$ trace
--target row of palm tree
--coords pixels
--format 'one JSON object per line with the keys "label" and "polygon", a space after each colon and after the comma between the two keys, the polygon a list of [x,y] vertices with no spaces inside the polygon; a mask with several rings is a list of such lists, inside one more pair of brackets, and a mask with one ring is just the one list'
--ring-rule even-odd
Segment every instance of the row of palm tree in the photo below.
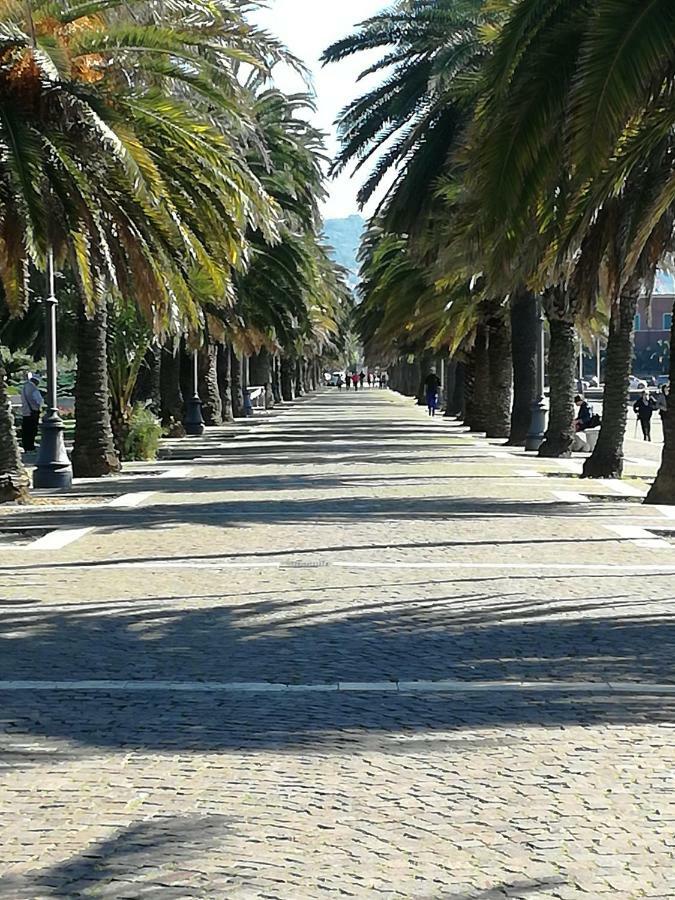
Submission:
{"label": "row of palm tree", "polygon": [[[274,87],[273,72],[278,63],[301,67],[273,37],[248,22],[248,0],[90,0],[86,4],[32,0],[2,5],[0,17],[0,311],[33,327],[50,255],[56,262],[58,292],[71,321],[77,372],[75,387],[76,420],[72,462],[75,476],[101,476],[118,470],[137,380],[156,383],[164,423],[178,430],[181,416],[179,371],[182,357],[198,347],[206,405],[213,423],[243,412],[241,369],[243,358],[251,355],[264,369],[259,375],[281,399],[281,360],[298,375],[282,394],[286,397],[316,373],[316,359],[336,345],[350,304],[342,273],[332,262],[322,236],[319,208],[324,182],[322,136],[308,123],[311,101],[307,95],[286,96]],[[6,401],[6,384],[0,371],[0,500],[20,498],[27,486]],[[208,390],[215,382],[219,404],[209,406]]]}
{"label": "row of palm tree", "polygon": [[[635,311],[640,297],[651,292],[657,268],[674,248],[675,209],[675,14],[668,0],[552,3],[548,0],[400,0],[324,52],[325,63],[379,49],[381,59],[364,70],[364,78],[380,74],[379,83],[349,105],[339,120],[343,148],[336,165],[368,172],[359,198],[366,203],[379,187],[383,195],[362,247],[362,301],[356,319],[370,358],[390,362],[446,350],[461,367],[462,413],[470,426],[518,444],[525,438],[536,387],[534,374],[538,299],[542,302],[549,329],[550,416],[541,456],[569,456],[573,440],[575,365],[578,334],[603,322],[609,323],[603,422],[597,446],[583,468],[587,477],[621,477]],[[675,503],[675,426],[672,415],[665,418],[666,443],[661,469],[648,499]]]}

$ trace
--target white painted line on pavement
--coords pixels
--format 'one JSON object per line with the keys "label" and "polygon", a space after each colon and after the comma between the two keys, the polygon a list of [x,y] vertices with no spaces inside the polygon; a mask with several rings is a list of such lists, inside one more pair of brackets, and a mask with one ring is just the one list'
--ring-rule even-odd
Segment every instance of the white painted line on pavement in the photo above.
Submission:
{"label": "white painted line on pavement", "polygon": [[[326,562],[320,566],[271,562],[229,562],[186,560],[153,560],[137,562],[88,563],[84,562],[59,563],[60,570],[112,570],[141,569],[152,570],[185,569],[222,571],[233,570],[289,569],[297,571],[315,569],[337,568],[348,569],[413,570],[512,571],[523,571],[534,577],[540,572],[551,571],[563,573],[561,577],[575,577],[578,571],[617,574],[675,574],[675,563],[632,564],[626,565],[595,563],[550,563],[534,562],[512,563],[488,562],[483,563],[461,562],[450,562],[446,563],[425,561],[409,562]],[[0,572],[15,572],[17,567],[0,565]],[[38,563],[31,566],[32,570],[48,569],[50,564],[46,563],[42,566]],[[81,529],[82,534],[94,529]]]}
{"label": "white painted line on pavement", "polygon": [[168,469],[162,474],[165,476],[169,476],[179,478],[188,477],[193,471],[193,467],[189,466],[184,466],[180,467],[177,467],[173,469]]}
{"label": "white painted line on pavement", "polygon": [[642,458],[637,458],[625,456],[625,461],[633,464],[652,467],[653,466],[658,467],[659,464],[657,460],[650,460]]}
{"label": "white painted line on pavement", "polygon": [[671,545],[668,541],[658,538],[649,531],[641,527],[632,525],[623,525],[619,526],[605,525],[606,529],[614,533],[625,540],[629,540],[638,547],[649,549],[671,549]]}
{"label": "white painted line on pavement", "polygon": [[130,508],[137,507],[157,493],[156,491],[147,491],[149,492],[128,493],[120,496],[112,500],[108,505],[109,507],[124,508]]}
{"label": "white painted line on pavement", "polygon": [[576,474],[582,474],[583,468],[583,464],[571,459],[563,459],[553,458],[547,461],[555,463],[561,468]]}
{"label": "white painted line on pavement", "polygon": [[524,681],[462,681],[458,680],[367,682],[344,682],[293,684],[266,682],[234,682],[138,680],[0,680],[0,692],[23,692],[27,691],[64,692],[137,693],[181,693],[244,694],[255,693],[292,694],[325,692],[348,693],[360,693],[364,692],[417,694],[428,693],[447,693],[456,694],[497,692],[596,693],[631,693],[644,696],[653,695],[675,696],[675,684],[640,682]]}
{"label": "white painted line on pavement", "polygon": [[535,470],[523,469],[517,473],[519,476],[529,478],[543,478],[544,474],[541,472]]}
{"label": "white painted line on pavement", "polygon": [[590,502],[589,496],[578,492],[566,491],[553,491],[553,496],[559,501],[567,503],[583,503]]}
{"label": "white painted line on pavement", "polygon": [[61,549],[73,543],[92,531],[92,527],[76,529],[61,529],[50,532],[29,545],[29,549],[34,550],[56,550]]}
{"label": "white painted line on pavement", "polygon": [[638,497],[642,498],[646,496],[646,492],[619,480],[611,479],[598,479],[597,483],[609,489],[618,495],[628,497]]}
{"label": "white painted line on pavement", "polygon": [[667,505],[658,505],[655,507],[665,518],[675,518],[675,506]]}

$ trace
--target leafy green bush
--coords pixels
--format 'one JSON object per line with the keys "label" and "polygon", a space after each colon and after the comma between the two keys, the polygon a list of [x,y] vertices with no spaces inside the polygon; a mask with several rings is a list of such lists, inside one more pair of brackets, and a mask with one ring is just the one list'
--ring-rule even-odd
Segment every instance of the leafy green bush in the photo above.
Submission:
{"label": "leafy green bush", "polygon": [[125,460],[154,460],[157,455],[162,432],[161,425],[157,418],[143,404],[137,404],[133,410],[129,422],[128,434],[125,441],[124,456]]}

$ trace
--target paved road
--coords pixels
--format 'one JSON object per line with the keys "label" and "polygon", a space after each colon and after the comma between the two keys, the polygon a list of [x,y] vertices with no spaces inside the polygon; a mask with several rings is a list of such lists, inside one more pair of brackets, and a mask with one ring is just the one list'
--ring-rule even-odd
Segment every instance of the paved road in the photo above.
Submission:
{"label": "paved road", "polygon": [[[675,716],[675,510],[651,508],[605,484],[578,482],[569,462],[541,461],[472,436],[387,391],[325,393],[252,423],[212,431],[201,441],[168,442],[162,465],[137,467],[137,477],[79,484],[69,499],[0,512],[0,612],[2,619],[0,750],[0,898],[318,898],[326,896],[428,898],[672,898],[675,894],[675,809],[673,755]],[[644,492],[656,465],[630,462],[627,494]]]}

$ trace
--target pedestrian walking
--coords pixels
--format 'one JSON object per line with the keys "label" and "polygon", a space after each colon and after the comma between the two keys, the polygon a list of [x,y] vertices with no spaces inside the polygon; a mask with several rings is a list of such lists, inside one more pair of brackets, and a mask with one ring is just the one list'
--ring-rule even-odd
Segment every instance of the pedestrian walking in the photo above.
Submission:
{"label": "pedestrian walking", "polygon": [[653,412],[657,409],[656,403],[645,389],[639,399],[634,404],[633,409],[636,414],[642,430],[644,441],[651,441],[651,420]]}
{"label": "pedestrian walking", "polygon": [[374,383],[374,378],[373,373],[369,371],[367,377],[367,381],[369,388],[372,388]]}
{"label": "pedestrian walking", "polygon": [[670,389],[670,384],[664,384],[656,398],[656,404],[662,423],[664,426],[664,435],[665,433],[665,418],[668,411],[668,405]]}
{"label": "pedestrian walking", "polygon": [[380,385],[380,389],[385,389],[387,386],[388,381],[388,377],[386,373],[382,372],[380,375],[380,379],[379,381]]}
{"label": "pedestrian walking", "polygon": [[351,388],[352,383],[351,381],[351,377],[347,371],[345,374],[345,383],[346,389],[348,392]]}
{"label": "pedestrian walking", "polygon": [[337,386],[339,391],[341,391],[344,383],[343,378],[341,374],[339,374],[337,380]]}
{"label": "pedestrian walking", "polygon": [[365,384],[366,376],[362,369],[359,375],[359,382],[361,389],[363,389]]}
{"label": "pedestrian walking", "polygon": [[441,386],[441,381],[433,367],[425,379],[424,383],[427,407],[429,416],[434,417],[438,406],[438,397]]}
{"label": "pedestrian walking", "polygon": [[358,391],[359,385],[359,376],[355,371],[352,375],[352,384],[355,391],[355,392]]}
{"label": "pedestrian walking", "polygon": [[32,453],[35,449],[35,442],[39,426],[39,420],[43,399],[38,387],[40,380],[39,376],[29,372],[21,390],[21,406],[22,418],[21,439],[23,450]]}

